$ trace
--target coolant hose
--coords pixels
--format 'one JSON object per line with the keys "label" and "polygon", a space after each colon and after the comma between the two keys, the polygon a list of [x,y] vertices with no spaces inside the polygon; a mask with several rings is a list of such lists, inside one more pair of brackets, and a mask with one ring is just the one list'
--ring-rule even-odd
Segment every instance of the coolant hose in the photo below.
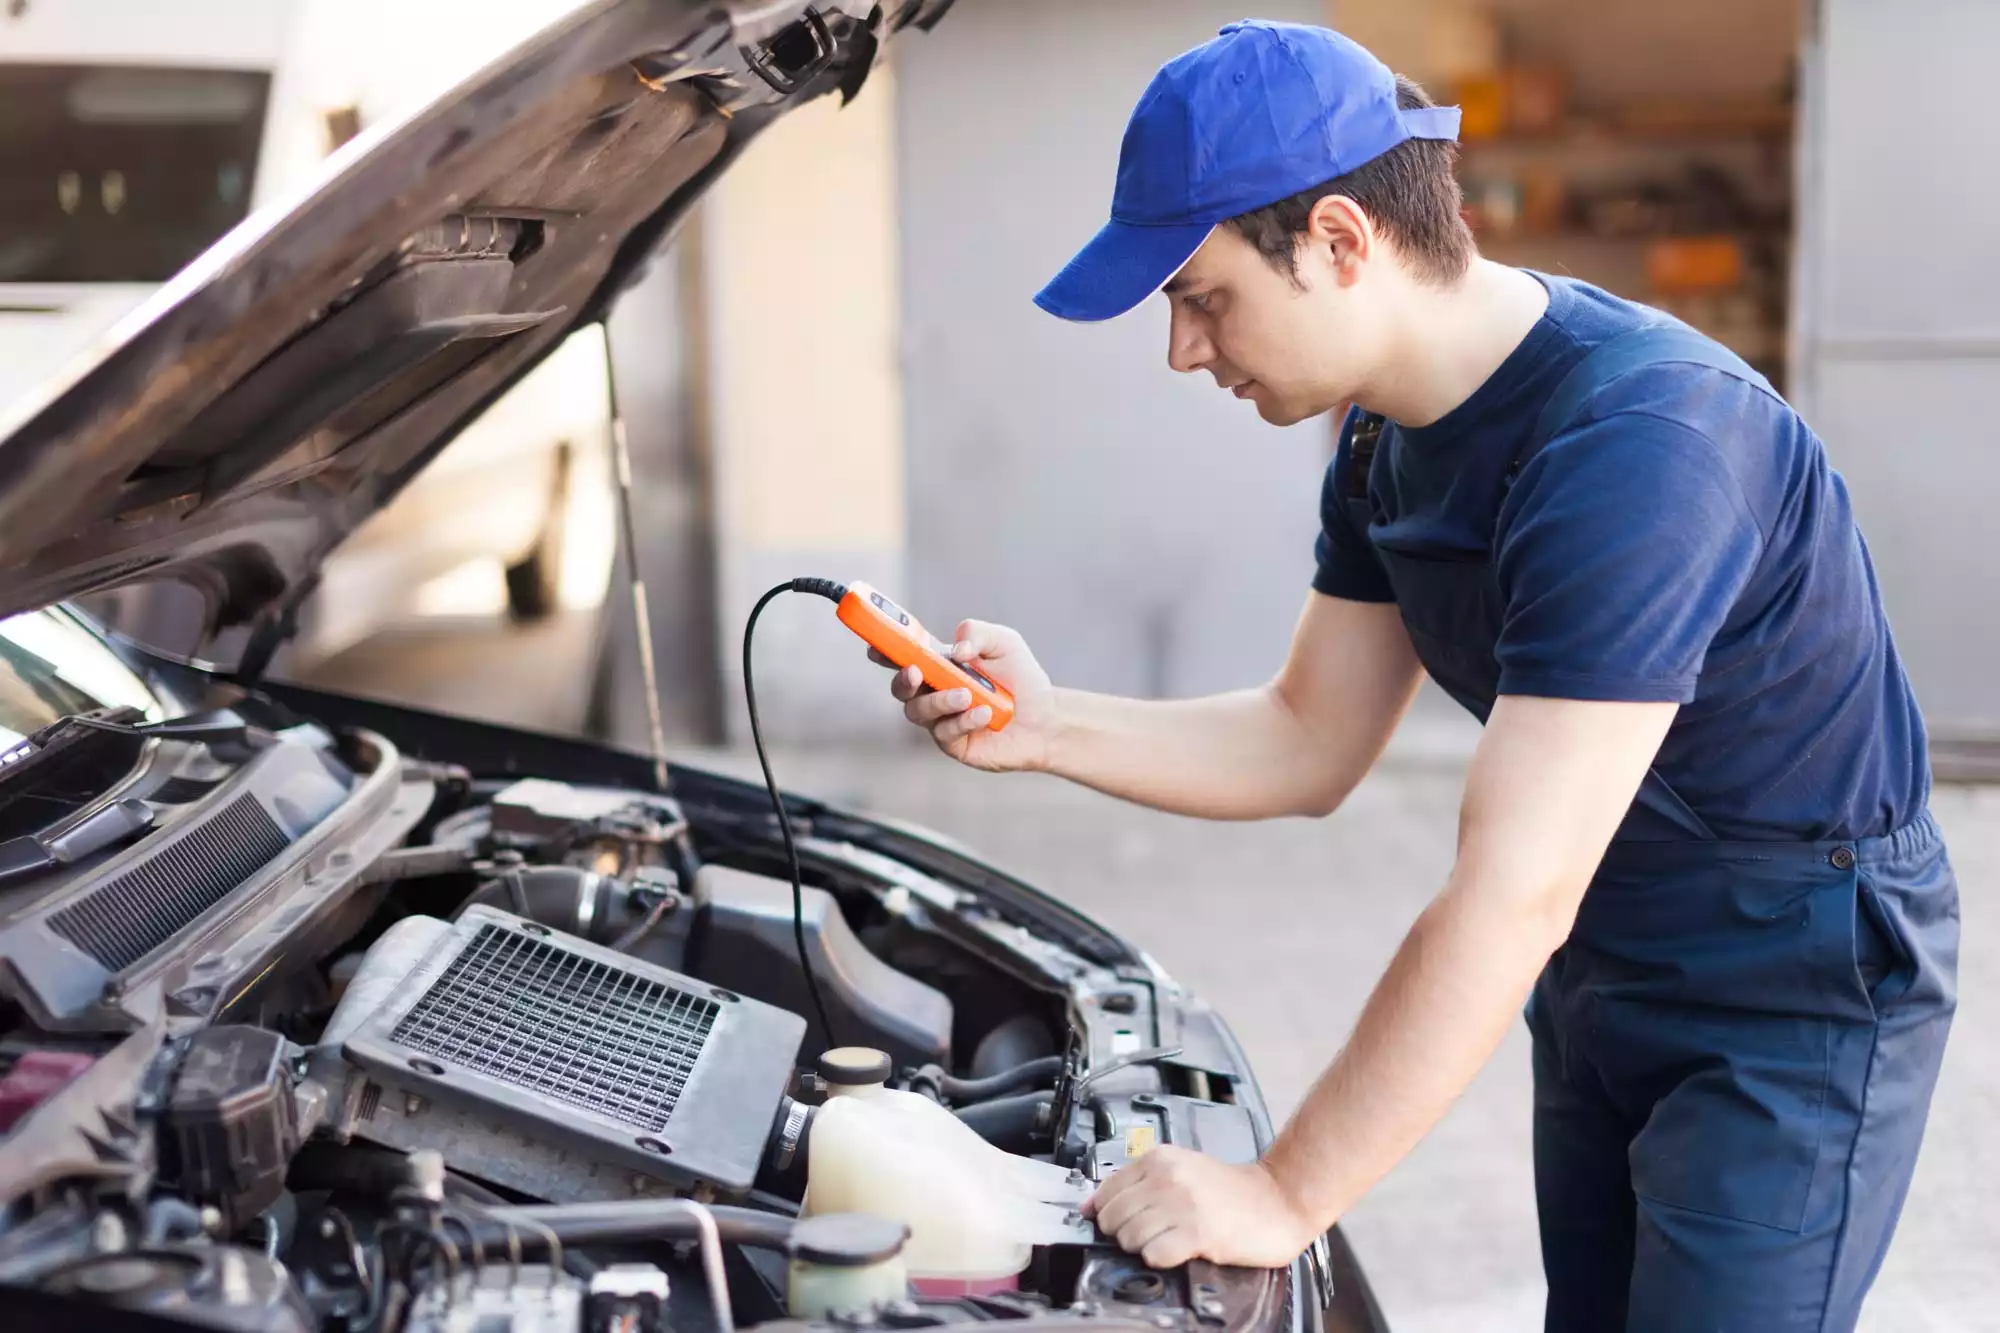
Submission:
{"label": "coolant hose", "polygon": [[[649,1240],[682,1241],[699,1239],[697,1222],[675,1206],[676,1200],[635,1200],[585,1204],[517,1206],[482,1209],[474,1218],[483,1224],[482,1243],[505,1246],[507,1224],[517,1227],[520,1241],[533,1244],[537,1227],[547,1227],[564,1245]],[[723,1243],[785,1253],[791,1240],[794,1223],[790,1218],[741,1207],[708,1205]]]}
{"label": "coolant hose", "polygon": [[1049,1055],[983,1079],[960,1079],[935,1066],[927,1066],[911,1078],[912,1090],[921,1091],[921,1085],[928,1084],[945,1098],[958,1103],[980,1102],[1041,1084],[1052,1085],[1065,1068],[1065,1056]]}
{"label": "coolant hose", "polygon": [[1008,1152],[1027,1153],[1038,1139],[1047,1133],[1053,1112],[1054,1093],[1037,1092],[965,1106],[955,1112],[958,1119],[996,1147]]}

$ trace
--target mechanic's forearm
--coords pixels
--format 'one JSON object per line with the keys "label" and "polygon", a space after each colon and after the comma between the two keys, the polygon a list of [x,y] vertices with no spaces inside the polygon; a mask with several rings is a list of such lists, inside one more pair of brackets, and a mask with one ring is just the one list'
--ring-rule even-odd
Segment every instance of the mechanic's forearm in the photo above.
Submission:
{"label": "mechanic's forearm", "polygon": [[1541,967],[1568,932],[1576,901],[1574,896],[1482,894],[1455,880],[1419,918],[1365,1007],[1345,1048],[1318,1081],[1263,1160],[1273,1179],[1318,1234],[1337,1221],[1433,1127],[1486,1063],[1519,1013]]}
{"label": "mechanic's forearm", "polygon": [[1276,687],[1266,687],[1195,699],[1166,701],[1135,700],[1072,690],[1057,690],[1059,724],[1050,744],[1048,771],[1118,798],[1185,816],[1222,820],[1247,820],[1326,813],[1339,803],[1375,760],[1374,752],[1343,763],[1338,739],[1319,736],[1285,703]]}

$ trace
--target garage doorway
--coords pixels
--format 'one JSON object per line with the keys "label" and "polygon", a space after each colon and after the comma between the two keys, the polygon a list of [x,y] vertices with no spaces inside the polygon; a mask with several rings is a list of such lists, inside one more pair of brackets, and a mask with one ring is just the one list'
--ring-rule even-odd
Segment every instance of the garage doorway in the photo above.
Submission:
{"label": "garage doorway", "polygon": [[[1205,377],[1179,377],[1168,369],[1165,301],[1109,325],[1067,326],[1033,307],[1031,297],[1105,220],[1121,136],[1134,102],[1160,64],[1243,15],[1226,0],[1012,0],[957,5],[947,23],[898,49],[910,604],[941,631],[959,615],[1000,620],[1023,630],[1057,678],[1076,686],[1142,696],[1180,695],[1241,686],[1267,677],[1281,658],[1311,579],[1320,481],[1333,441],[1327,422],[1276,432]],[[1318,0],[1275,0],[1260,11],[1270,18],[1324,22]]]}

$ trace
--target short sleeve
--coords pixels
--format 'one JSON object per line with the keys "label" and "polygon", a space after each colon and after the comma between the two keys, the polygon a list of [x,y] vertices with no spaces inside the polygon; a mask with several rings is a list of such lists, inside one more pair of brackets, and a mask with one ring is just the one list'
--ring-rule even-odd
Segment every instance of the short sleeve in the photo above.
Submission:
{"label": "short sleeve", "polygon": [[1321,530],[1315,545],[1316,570],[1312,585],[1315,591],[1325,595],[1353,601],[1384,603],[1396,600],[1381,558],[1366,533],[1358,526],[1345,496],[1354,413],[1350,413],[1333,460],[1325,471],[1320,503]]}
{"label": "short sleeve", "polygon": [[1506,610],[1496,652],[1500,670],[1499,693],[1588,700],[1690,703],[1711,642],[1727,621],[1764,555],[1763,531],[1721,451],[1701,433],[1657,415],[1617,412],[1553,439],[1522,471],[1502,509],[1496,538],[1498,573]]}

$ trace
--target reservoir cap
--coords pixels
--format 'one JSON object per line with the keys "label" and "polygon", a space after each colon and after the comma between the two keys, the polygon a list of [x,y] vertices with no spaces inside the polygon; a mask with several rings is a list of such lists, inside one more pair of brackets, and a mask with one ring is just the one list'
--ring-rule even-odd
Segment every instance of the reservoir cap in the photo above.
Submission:
{"label": "reservoir cap", "polygon": [[872,1214],[847,1213],[811,1216],[800,1220],[794,1227],[789,1248],[792,1257],[806,1263],[839,1268],[866,1268],[898,1257],[911,1233],[906,1223]]}
{"label": "reservoir cap", "polygon": [[879,1050],[865,1047],[842,1047],[828,1050],[819,1057],[816,1067],[817,1074],[829,1087],[849,1088],[885,1084],[892,1073],[893,1065],[889,1054]]}

